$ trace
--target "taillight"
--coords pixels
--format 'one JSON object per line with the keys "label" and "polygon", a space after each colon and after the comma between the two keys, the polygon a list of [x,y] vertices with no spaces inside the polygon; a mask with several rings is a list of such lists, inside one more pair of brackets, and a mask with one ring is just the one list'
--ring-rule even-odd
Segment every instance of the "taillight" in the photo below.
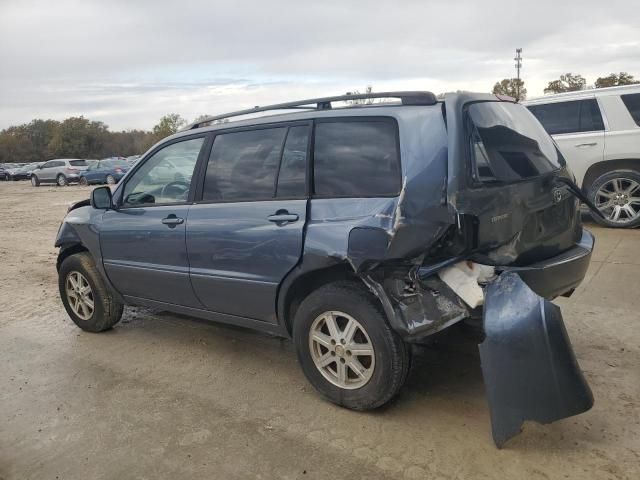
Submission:
{"label": "taillight", "polygon": [[120,168],[116,168],[115,171],[117,173],[123,173],[123,170]]}
{"label": "taillight", "polygon": [[79,169],[75,168],[68,168],[65,170],[69,173],[75,173],[79,172]]}

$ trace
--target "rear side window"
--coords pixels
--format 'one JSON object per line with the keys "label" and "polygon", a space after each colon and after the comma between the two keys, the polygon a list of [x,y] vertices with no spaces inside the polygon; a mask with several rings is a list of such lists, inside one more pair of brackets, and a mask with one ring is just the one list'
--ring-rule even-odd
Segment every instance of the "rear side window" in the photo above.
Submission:
{"label": "rear side window", "polygon": [[315,129],[314,154],[314,191],[317,196],[328,197],[360,197],[397,195],[401,186],[401,174],[398,147],[397,127],[393,120],[344,121],[317,122]]}
{"label": "rear side window", "polygon": [[87,166],[87,164],[86,160],[70,160],[69,163],[72,166]]}
{"label": "rear side window", "polygon": [[621,98],[636,124],[640,127],[640,93],[635,94],[631,94],[621,95]]}
{"label": "rear side window", "polygon": [[587,132],[604,130],[604,126],[601,113],[598,105],[596,99],[581,100],[553,103],[541,105],[532,105],[527,108],[534,114],[550,135],[573,133]]}
{"label": "rear side window", "polygon": [[209,201],[247,201],[273,198],[275,192],[276,178],[282,148],[287,128],[275,128],[219,134],[215,138],[207,168],[202,200]]}

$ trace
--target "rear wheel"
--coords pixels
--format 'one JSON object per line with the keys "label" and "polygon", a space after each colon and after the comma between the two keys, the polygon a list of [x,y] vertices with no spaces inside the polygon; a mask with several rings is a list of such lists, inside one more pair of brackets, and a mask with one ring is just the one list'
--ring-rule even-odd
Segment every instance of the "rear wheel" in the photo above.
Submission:
{"label": "rear wheel", "polygon": [[305,299],[296,313],[293,333],[299,361],[308,380],[320,393],[334,403],[354,410],[364,410],[376,408],[390,401],[397,393],[406,379],[410,362],[410,349],[389,326],[379,303],[366,289],[354,282],[338,282],[320,288]]}
{"label": "rear wheel", "polygon": [[112,174],[108,174],[106,177],[106,182],[108,185],[112,185],[116,184],[116,181]]}
{"label": "rear wheel", "polygon": [[58,186],[66,186],[68,183],[66,178],[63,174],[59,174],[56,179],[56,182]]}
{"label": "rear wheel", "polygon": [[632,170],[617,170],[605,174],[597,178],[589,188],[588,193],[589,198],[599,209],[606,218],[603,219],[594,215],[594,220],[602,225],[610,227],[629,228],[640,225],[640,172]]}
{"label": "rear wheel", "polygon": [[62,262],[59,272],[59,292],[66,311],[75,324],[82,329],[91,332],[101,332],[112,328],[121,318],[124,306],[115,300],[104,283],[89,253],[84,252],[69,256]]}
{"label": "rear wheel", "polygon": [[31,178],[31,182],[32,186],[37,187],[41,186],[40,185],[40,182],[37,176],[33,174],[32,174]]}

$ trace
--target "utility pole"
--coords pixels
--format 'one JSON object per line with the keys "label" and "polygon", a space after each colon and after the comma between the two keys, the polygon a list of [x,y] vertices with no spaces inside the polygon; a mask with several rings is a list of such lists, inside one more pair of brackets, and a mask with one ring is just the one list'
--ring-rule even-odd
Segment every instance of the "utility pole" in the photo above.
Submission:
{"label": "utility pole", "polygon": [[514,57],[516,70],[517,74],[516,93],[516,101],[520,101],[520,72],[522,64],[522,59],[521,55],[522,51],[522,48],[516,48],[516,57]]}

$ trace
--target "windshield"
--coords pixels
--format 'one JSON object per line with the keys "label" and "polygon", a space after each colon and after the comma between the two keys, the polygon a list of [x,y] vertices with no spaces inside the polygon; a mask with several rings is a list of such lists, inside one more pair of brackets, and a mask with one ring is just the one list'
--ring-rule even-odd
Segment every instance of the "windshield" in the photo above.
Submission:
{"label": "windshield", "polygon": [[468,109],[471,135],[470,139],[471,153],[474,163],[474,179],[484,182],[513,182],[535,177],[554,171],[565,164],[564,159],[553,141],[535,117],[522,105],[506,102],[483,102],[472,104]]}

